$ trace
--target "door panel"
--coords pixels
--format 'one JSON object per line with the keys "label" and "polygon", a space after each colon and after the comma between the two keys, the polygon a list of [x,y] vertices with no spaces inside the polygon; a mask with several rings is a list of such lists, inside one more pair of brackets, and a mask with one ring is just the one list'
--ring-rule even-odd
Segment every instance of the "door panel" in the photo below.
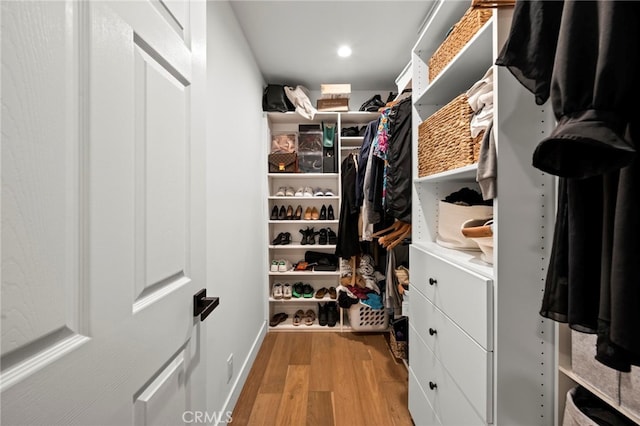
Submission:
{"label": "door panel", "polygon": [[[158,1],[112,2],[1,2],[2,12],[2,288],[2,424],[102,424],[107,425],[180,423],[184,410],[205,410],[204,351],[200,321],[193,317],[193,294],[205,286],[204,217],[193,208],[205,204],[204,133],[192,131],[206,126],[193,120],[190,112],[204,105],[192,105],[192,54],[189,45],[157,11]],[[183,10],[205,20],[204,2],[194,7],[185,5]],[[193,58],[193,63],[202,66],[204,58]]]}

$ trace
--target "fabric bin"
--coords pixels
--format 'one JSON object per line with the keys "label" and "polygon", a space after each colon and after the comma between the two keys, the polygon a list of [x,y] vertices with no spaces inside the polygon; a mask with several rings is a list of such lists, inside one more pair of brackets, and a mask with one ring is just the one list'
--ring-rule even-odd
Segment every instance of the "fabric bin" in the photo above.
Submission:
{"label": "fabric bin", "polygon": [[384,331],[388,329],[389,316],[385,309],[375,310],[361,303],[356,303],[350,307],[348,311],[349,321],[352,329],[356,331]]}
{"label": "fabric bin", "polygon": [[595,360],[597,335],[593,334],[588,334],[572,330],[571,333],[571,340],[572,344],[571,357],[572,371],[584,380],[615,401],[619,401],[620,396],[619,389],[619,383],[620,373],[616,370],[610,368]]}
{"label": "fabric bin", "polygon": [[640,368],[633,366],[630,373],[620,373],[621,377],[620,382],[620,404],[640,418]]}
{"label": "fabric bin", "polygon": [[442,201],[439,202],[438,223],[438,235],[436,241],[441,246],[454,249],[480,251],[478,244],[473,239],[467,238],[461,233],[461,228],[464,223],[472,219],[480,219],[489,220],[493,215],[493,210],[492,206],[479,205],[471,206],[464,206]]}

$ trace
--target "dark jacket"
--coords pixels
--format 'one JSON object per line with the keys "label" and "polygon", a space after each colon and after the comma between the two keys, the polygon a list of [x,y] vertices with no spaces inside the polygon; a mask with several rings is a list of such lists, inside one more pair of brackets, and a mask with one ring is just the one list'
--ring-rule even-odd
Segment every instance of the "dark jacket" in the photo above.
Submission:
{"label": "dark jacket", "polygon": [[412,111],[411,96],[393,106],[389,115],[389,145],[387,153],[385,212],[389,216],[407,223],[411,223],[412,171]]}

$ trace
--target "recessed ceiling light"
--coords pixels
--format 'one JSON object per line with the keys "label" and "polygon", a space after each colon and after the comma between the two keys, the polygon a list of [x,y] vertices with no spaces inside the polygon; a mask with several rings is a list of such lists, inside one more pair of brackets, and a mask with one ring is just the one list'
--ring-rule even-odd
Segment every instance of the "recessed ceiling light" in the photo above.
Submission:
{"label": "recessed ceiling light", "polygon": [[349,46],[345,45],[339,47],[337,53],[340,57],[344,57],[345,58],[351,56],[352,52],[351,48]]}

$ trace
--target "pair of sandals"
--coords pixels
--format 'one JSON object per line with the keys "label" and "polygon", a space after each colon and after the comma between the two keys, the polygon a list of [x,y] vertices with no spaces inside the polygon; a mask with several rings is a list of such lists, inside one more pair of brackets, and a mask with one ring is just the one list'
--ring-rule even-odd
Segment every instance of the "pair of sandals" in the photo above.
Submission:
{"label": "pair of sandals", "polygon": [[310,326],[313,324],[316,319],[315,311],[308,309],[306,312],[302,310],[297,310],[294,315],[293,320],[293,326],[299,326],[304,322],[305,325]]}

